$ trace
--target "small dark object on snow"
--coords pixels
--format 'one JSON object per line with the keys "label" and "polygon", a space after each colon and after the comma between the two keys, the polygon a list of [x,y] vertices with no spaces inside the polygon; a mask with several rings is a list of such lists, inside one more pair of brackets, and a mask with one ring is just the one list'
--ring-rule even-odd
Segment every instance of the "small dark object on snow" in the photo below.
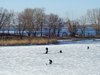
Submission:
{"label": "small dark object on snow", "polygon": [[49,60],[49,64],[52,64],[52,60],[50,58]]}
{"label": "small dark object on snow", "polygon": [[89,49],[89,46],[87,46],[87,49]]}
{"label": "small dark object on snow", "polygon": [[58,51],[61,53],[62,53],[62,50]]}
{"label": "small dark object on snow", "polygon": [[48,48],[46,46],[46,50],[45,54],[48,54]]}

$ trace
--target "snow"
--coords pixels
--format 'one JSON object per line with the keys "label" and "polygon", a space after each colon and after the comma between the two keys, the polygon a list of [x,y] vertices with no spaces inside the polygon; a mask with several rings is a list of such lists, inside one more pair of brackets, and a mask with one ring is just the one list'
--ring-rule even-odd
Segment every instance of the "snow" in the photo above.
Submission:
{"label": "snow", "polygon": [[[0,75],[100,75],[100,44],[96,43],[98,44],[94,43],[96,44],[72,44],[54,45],[48,45],[30,46],[9,46],[5,47],[1,46],[0,49]],[[44,54],[46,50],[45,49],[47,46],[49,51],[49,53],[48,54]],[[49,63],[49,59],[51,59],[53,60],[53,64],[47,64]],[[64,51],[62,52],[64,53],[59,53],[60,50]],[[87,49],[87,46],[91,47],[89,48],[91,49]]]}

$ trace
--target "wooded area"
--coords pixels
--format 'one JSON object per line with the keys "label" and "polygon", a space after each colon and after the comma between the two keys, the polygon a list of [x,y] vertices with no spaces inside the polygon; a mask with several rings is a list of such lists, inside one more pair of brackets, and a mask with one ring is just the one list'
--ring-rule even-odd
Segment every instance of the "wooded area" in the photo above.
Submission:
{"label": "wooded area", "polygon": [[[53,37],[62,37],[62,36],[66,37],[68,36],[73,37],[85,37],[85,31],[87,27],[90,27],[94,29],[96,33],[96,35],[94,37],[100,36],[100,8],[95,9],[91,9],[87,10],[87,13],[83,16],[78,19],[72,20],[66,16],[66,19],[64,19],[60,17],[56,14],[50,13],[52,14],[46,14],[44,9],[42,8],[33,8],[35,9],[27,8],[25,9],[21,12],[17,13],[13,11],[10,11],[6,9],[2,8],[0,8],[0,39],[8,39],[13,36],[18,37],[21,39],[23,39],[23,37],[50,37],[48,38]],[[66,31],[68,30],[68,34],[67,32],[64,31],[61,33],[62,29],[66,29]],[[78,32],[79,30],[79,34]],[[63,35],[61,36],[59,35]],[[89,34],[88,36],[90,36]]]}

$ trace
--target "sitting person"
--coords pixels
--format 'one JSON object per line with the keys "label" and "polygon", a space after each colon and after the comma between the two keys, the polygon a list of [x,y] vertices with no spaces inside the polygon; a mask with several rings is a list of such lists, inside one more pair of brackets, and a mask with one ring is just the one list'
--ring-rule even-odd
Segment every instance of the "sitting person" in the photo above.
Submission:
{"label": "sitting person", "polygon": [[62,53],[62,50],[60,50],[59,53]]}
{"label": "sitting person", "polygon": [[52,60],[50,58],[49,60],[49,64],[52,64]]}
{"label": "sitting person", "polygon": [[87,49],[89,49],[89,46],[87,46]]}

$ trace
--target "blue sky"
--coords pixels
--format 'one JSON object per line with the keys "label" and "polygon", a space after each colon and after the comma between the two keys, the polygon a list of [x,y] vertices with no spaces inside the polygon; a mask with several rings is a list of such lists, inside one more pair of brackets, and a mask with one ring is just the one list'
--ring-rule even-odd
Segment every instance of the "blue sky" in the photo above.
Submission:
{"label": "blue sky", "polygon": [[0,7],[2,7],[6,8],[10,10],[14,10],[15,12],[19,12],[24,10],[22,9],[29,8],[44,8],[46,13],[49,14],[49,13],[53,13],[57,14],[62,17],[67,17],[67,16],[71,18],[76,18],[85,14],[87,10],[87,9],[100,8],[100,0],[0,0]]}

